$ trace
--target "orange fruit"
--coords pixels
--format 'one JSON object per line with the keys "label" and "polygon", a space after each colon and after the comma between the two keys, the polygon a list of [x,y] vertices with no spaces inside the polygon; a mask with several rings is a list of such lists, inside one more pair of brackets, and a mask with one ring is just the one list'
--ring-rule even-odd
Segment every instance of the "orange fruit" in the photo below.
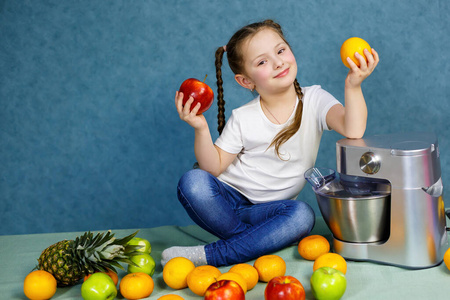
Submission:
{"label": "orange fruit", "polygon": [[173,294],[169,294],[162,296],[156,300],[183,300],[185,299],[181,297],[181,296]]}
{"label": "orange fruit", "polygon": [[39,300],[50,299],[56,292],[57,286],[57,282],[53,275],[46,271],[42,270],[37,270],[31,272],[25,277],[23,289],[26,297],[32,300]]}
{"label": "orange fruit", "polygon": [[232,272],[240,274],[245,280],[247,284],[247,290],[251,290],[255,287],[259,280],[259,276],[258,272],[255,267],[249,264],[241,263],[243,264],[237,264],[231,267],[229,271],[227,272]]}
{"label": "orange fruit", "polygon": [[298,247],[298,251],[302,258],[313,261],[321,255],[330,252],[330,245],[327,239],[320,235],[312,235],[304,238],[299,242]]}
{"label": "orange fruit", "polygon": [[350,66],[347,61],[347,57],[351,57],[349,58],[359,67],[360,67],[360,63],[358,59],[355,57],[355,53],[357,52],[364,57],[367,62],[367,58],[364,54],[364,49],[371,51],[371,48],[369,44],[364,40],[358,37],[353,37],[348,39],[342,44],[340,51],[340,54],[342,61],[346,67],[350,68]]}
{"label": "orange fruit", "polygon": [[136,272],[134,273],[130,273],[124,276],[120,282],[119,288],[121,293],[124,298],[131,300],[145,298],[150,296],[154,288],[154,284],[153,280],[150,275],[142,272]]}
{"label": "orange fruit", "polygon": [[195,267],[194,263],[188,259],[183,257],[175,257],[167,262],[163,270],[163,278],[165,283],[170,287],[174,289],[182,289],[187,287],[187,276]]}
{"label": "orange fruit", "polygon": [[[101,272],[104,273],[110,276],[116,286],[117,286],[118,280],[119,282],[117,273],[113,271],[108,269],[108,272]],[[93,274],[89,274],[84,277],[84,281],[85,281]]]}
{"label": "orange fruit", "polygon": [[221,271],[217,268],[213,266],[209,265],[203,265],[195,268],[188,274],[187,279],[187,283],[190,290],[194,293],[200,296],[204,296],[207,289],[212,283],[216,282],[218,277],[221,275]]}
{"label": "orange fruit", "polygon": [[247,283],[245,279],[240,274],[232,272],[228,272],[224,273],[218,277],[217,281],[224,280],[229,280],[234,281],[240,285],[245,295],[247,292]]}
{"label": "orange fruit", "polygon": [[446,266],[450,271],[450,248],[448,249],[447,249],[444,255],[443,259]]}
{"label": "orange fruit", "polygon": [[254,262],[254,266],[258,272],[259,280],[263,282],[269,282],[272,278],[280,276],[284,276],[286,271],[286,264],[284,260],[280,256],[276,255],[266,255],[260,257]]}
{"label": "orange fruit", "polygon": [[314,271],[322,267],[330,267],[338,270],[345,274],[346,274],[347,268],[347,264],[344,258],[340,255],[336,253],[327,253],[320,256],[314,261],[313,270]]}

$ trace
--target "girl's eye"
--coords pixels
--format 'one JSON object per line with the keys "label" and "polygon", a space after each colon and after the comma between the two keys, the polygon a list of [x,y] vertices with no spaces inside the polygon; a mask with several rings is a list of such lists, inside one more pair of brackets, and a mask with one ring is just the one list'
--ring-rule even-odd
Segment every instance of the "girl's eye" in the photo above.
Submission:
{"label": "girl's eye", "polygon": [[282,48],[278,51],[278,54],[280,54],[284,52],[285,50],[286,49]]}
{"label": "girl's eye", "polygon": [[257,65],[259,66],[264,64],[267,62],[264,60],[262,61],[260,61]]}

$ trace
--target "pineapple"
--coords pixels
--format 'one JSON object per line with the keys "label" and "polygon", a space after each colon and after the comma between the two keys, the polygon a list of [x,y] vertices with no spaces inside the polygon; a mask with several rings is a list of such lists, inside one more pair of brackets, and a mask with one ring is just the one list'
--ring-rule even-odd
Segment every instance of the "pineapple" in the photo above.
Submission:
{"label": "pineapple", "polygon": [[136,251],[143,246],[137,246],[127,245],[130,240],[138,233],[136,232],[121,239],[116,239],[110,231],[102,233],[98,233],[94,236],[92,232],[87,232],[73,240],[64,240],[51,245],[42,252],[38,260],[38,269],[47,271],[53,274],[59,286],[70,286],[75,284],[86,275],[99,271],[105,272],[109,269],[116,272],[115,268],[125,269],[118,263],[120,262],[133,265],[137,265],[130,260],[132,256],[141,254],[143,253]]}

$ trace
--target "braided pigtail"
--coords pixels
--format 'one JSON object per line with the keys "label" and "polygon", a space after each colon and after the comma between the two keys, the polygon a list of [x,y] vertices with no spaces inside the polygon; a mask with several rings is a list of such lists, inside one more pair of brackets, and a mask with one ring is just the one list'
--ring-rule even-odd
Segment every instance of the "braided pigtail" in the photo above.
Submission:
{"label": "braided pigtail", "polygon": [[295,134],[299,129],[301,125],[303,109],[303,101],[302,103],[303,93],[300,86],[296,78],[294,84],[295,89],[297,96],[299,100],[295,114],[294,121],[288,126],[277,134],[271,143],[269,147],[275,146],[275,150],[279,158],[284,159],[280,155],[279,148]]}
{"label": "braided pigtail", "polygon": [[217,97],[218,113],[217,118],[218,116],[218,129],[219,135],[221,134],[223,129],[225,125],[225,101],[223,95],[223,88],[222,71],[221,71],[223,56],[225,51],[224,47],[220,47],[216,50],[215,57],[216,76],[217,82]]}
{"label": "braided pigtail", "polygon": [[295,132],[298,131],[301,125],[303,109],[303,93],[299,83],[297,79],[295,79],[294,84],[295,89],[297,96],[299,100],[298,106],[296,112],[294,121],[295,127]]}

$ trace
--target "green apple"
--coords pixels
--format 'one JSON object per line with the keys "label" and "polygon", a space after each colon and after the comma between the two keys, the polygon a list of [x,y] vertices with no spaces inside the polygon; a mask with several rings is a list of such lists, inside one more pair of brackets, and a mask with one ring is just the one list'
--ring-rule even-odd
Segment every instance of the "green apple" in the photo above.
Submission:
{"label": "green apple", "polygon": [[155,268],[155,262],[151,255],[147,253],[142,253],[144,254],[137,255],[130,258],[131,261],[138,265],[139,266],[128,265],[128,273],[132,273],[141,272],[145,273],[151,276],[154,274]]}
{"label": "green apple", "polygon": [[132,245],[143,246],[136,251],[138,251],[146,253],[151,253],[151,245],[149,241],[145,239],[137,237],[133,237],[128,243],[128,245]]}
{"label": "green apple", "polygon": [[81,295],[84,300],[110,300],[114,299],[117,295],[117,290],[116,286],[110,276],[104,273],[95,273],[90,276],[86,281],[84,281],[81,287]]}
{"label": "green apple", "polygon": [[345,275],[340,271],[333,268],[327,267],[323,267],[316,270],[313,274],[310,280],[311,285],[311,289],[314,297],[318,300],[337,300],[341,298],[344,294],[346,289],[347,284]]}

